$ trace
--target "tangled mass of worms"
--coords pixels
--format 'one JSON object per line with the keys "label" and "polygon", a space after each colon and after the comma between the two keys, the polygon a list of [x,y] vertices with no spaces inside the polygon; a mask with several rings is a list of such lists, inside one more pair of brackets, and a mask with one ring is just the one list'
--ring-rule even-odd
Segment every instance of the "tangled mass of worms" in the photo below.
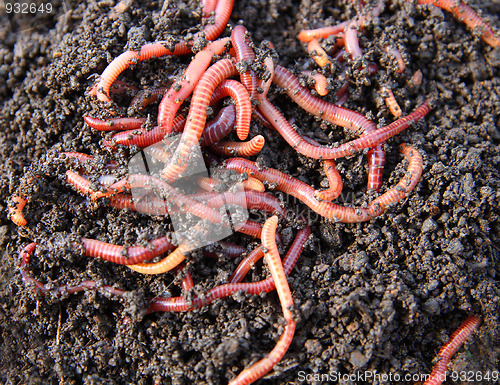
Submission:
{"label": "tangled mass of worms", "polygon": [[[407,197],[417,184],[422,174],[423,162],[420,152],[408,144],[401,145],[400,150],[407,162],[406,173],[398,183],[363,206],[345,206],[333,202],[343,192],[343,184],[335,159],[366,151],[368,163],[367,190],[380,191],[385,160],[384,143],[427,115],[432,107],[424,98],[412,113],[404,116],[391,89],[383,88],[381,94],[395,120],[380,128],[364,115],[341,106],[349,97],[349,82],[338,90],[336,104],[321,99],[328,93],[326,78],[319,72],[304,72],[301,79],[280,65],[271,42],[263,42],[258,48],[243,25],[234,26],[229,37],[217,39],[227,26],[233,7],[233,0],[208,0],[203,3],[204,29],[187,41],[182,40],[174,45],[164,42],[147,43],[138,51],[126,51],[111,62],[90,92],[112,116],[113,95],[134,94],[128,110],[139,116],[114,116],[107,119],[85,116],[84,121],[95,130],[115,132],[102,143],[112,152],[124,147],[138,149],[140,167],[131,167],[127,177],[119,178],[118,166],[114,161],[97,167],[98,161],[93,155],[75,152],[62,152],[57,159],[65,166],[66,182],[83,195],[118,209],[130,209],[144,214],[169,216],[176,231],[142,245],[127,247],[87,238],[72,241],[72,247],[82,249],[85,255],[123,265],[141,274],[159,274],[183,269],[185,259],[193,250],[215,242],[229,257],[243,257],[226,284],[214,287],[201,296],[159,297],[150,300],[146,312],[188,311],[242,291],[253,295],[277,290],[285,321],[284,329],[275,347],[267,356],[239,374],[230,384],[250,384],[268,373],[284,356],[293,338],[296,325],[292,310],[294,303],[287,280],[310,236],[311,230],[305,217],[291,218],[281,201],[265,190],[271,188],[292,196],[319,215],[332,221],[350,223],[369,221]],[[354,61],[364,55],[358,37],[366,23],[384,11],[385,2],[367,5],[362,2],[357,17],[338,25],[300,32],[299,38],[306,45],[310,55],[322,70],[344,60]],[[256,155],[267,145],[262,134],[249,138],[253,121],[275,131],[296,151],[304,156],[321,161],[329,184],[327,189],[319,190],[279,170],[263,167],[248,158]],[[283,90],[294,103],[317,118],[352,131],[359,138],[337,145],[323,145],[298,131],[273,103],[269,91],[272,84]],[[140,62],[156,57],[194,54],[182,77],[169,86],[141,91],[116,78],[133,64],[139,72]],[[29,263],[37,245],[31,242],[21,251],[19,268],[23,281],[42,295],[50,291],[62,294],[94,289],[123,297],[125,290],[91,281],[49,288],[30,273]],[[500,41],[489,26],[468,6],[456,0],[419,0],[421,4],[432,4],[448,11],[476,31],[487,44],[500,47]],[[439,353],[439,360],[428,383],[438,384],[453,354],[479,324],[479,318],[471,316]],[[10,198],[10,219],[19,226],[27,226],[23,210],[31,198],[20,193]],[[278,227],[280,220],[283,227],[292,219],[300,224],[294,239],[284,257],[280,258],[279,247],[282,241]],[[246,255],[247,247],[221,240],[234,231],[262,240],[261,244]],[[272,273],[268,279],[256,282],[242,282],[250,270],[263,257]],[[154,102],[159,102],[156,125],[139,113]],[[405,62],[397,48],[387,47],[395,60],[397,73],[405,71]],[[330,36],[335,36],[337,51],[327,53],[320,42]],[[262,212],[269,218],[260,222],[249,219],[247,210]],[[185,294],[195,285],[187,271],[181,284]],[[377,63],[362,63],[367,74],[378,72]],[[422,74],[417,71],[411,81],[421,83]],[[30,183],[44,175],[32,175],[23,182]],[[302,83],[304,77],[315,89],[314,93]],[[224,139],[234,131],[239,141]],[[189,105],[188,112],[184,113],[183,105]],[[96,169],[103,173],[95,178]]]}

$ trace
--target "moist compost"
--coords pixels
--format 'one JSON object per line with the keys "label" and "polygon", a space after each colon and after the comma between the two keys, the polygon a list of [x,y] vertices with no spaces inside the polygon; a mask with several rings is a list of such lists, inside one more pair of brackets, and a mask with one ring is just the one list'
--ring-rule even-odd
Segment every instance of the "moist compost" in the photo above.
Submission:
{"label": "moist compost", "polygon": [[[70,242],[86,237],[129,246],[167,232],[164,218],[151,217],[90,202],[65,183],[65,163],[52,160],[60,151],[77,151],[102,157],[103,162],[113,156],[124,168],[133,150],[108,151],[100,144],[105,136],[84,124],[83,114],[106,117],[100,104],[87,93],[109,62],[127,49],[137,49],[147,42],[177,39],[201,30],[199,2],[126,2],[124,11],[116,13],[114,1],[67,2],[69,11],[65,16],[21,33],[12,33],[5,16],[0,16],[0,97],[2,133],[0,140],[0,305],[0,382],[11,384],[145,384],[226,383],[272,349],[282,330],[284,322],[276,292],[260,296],[236,295],[191,312],[144,314],[147,299],[158,295],[181,295],[177,285],[183,275],[142,276],[122,266],[84,257]],[[335,67],[328,76],[332,90],[326,99],[332,101],[347,75],[350,83],[350,97],[346,106],[383,125],[394,120],[379,94],[382,86],[391,86],[405,114],[410,113],[427,96],[434,109],[423,119],[387,142],[387,162],[382,193],[398,182],[406,169],[397,145],[407,142],[423,153],[425,166],[421,180],[409,197],[369,223],[353,224],[333,223],[312,213],[306,206],[281,194],[294,218],[300,213],[308,215],[314,235],[289,277],[298,324],[294,341],[282,361],[260,383],[328,383],[310,375],[362,371],[406,374],[429,373],[439,347],[470,313],[482,317],[482,323],[472,340],[452,360],[451,368],[485,373],[499,368],[500,246],[500,49],[492,49],[451,15],[436,8],[395,0],[359,36],[365,58],[380,65],[380,71],[369,77],[352,64]],[[264,39],[273,43],[281,65],[297,72],[317,68],[296,36],[302,28],[314,28],[347,20],[357,13],[351,1],[237,1],[229,24],[244,24],[258,47]],[[278,134],[254,123],[250,135],[263,134],[267,140],[264,150],[254,159],[262,165],[276,168],[320,189],[325,179],[320,163],[297,154]],[[39,244],[30,266],[34,277],[54,288],[91,279],[130,291],[121,299],[91,290],[70,296],[40,295],[24,285],[18,272],[20,250],[32,240]],[[151,59],[126,70],[119,78],[139,88],[161,86],[181,74],[189,61],[189,56]],[[355,136],[308,115],[273,86],[270,98],[300,131],[324,143],[342,141]],[[226,281],[238,262],[222,256],[210,260],[196,252],[188,258],[188,268],[194,278],[196,295]],[[366,191],[366,156],[361,154],[337,161],[344,184],[343,204],[362,204],[371,200]],[[29,225],[19,229],[7,217],[8,198],[18,192],[29,197],[24,212]],[[480,2],[469,1],[498,32],[500,4],[497,0]],[[399,48],[408,64],[400,75],[385,48],[389,43]],[[285,245],[289,245],[294,233],[293,221],[281,221]],[[251,281],[266,278],[268,270],[258,265],[250,274]],[[423,82],[417,86],[409,80],[418,69],[423,73]],[[244,236],[232,238],[246,247],[257,243]],[[116,104],[126,107],[127,95]]]}

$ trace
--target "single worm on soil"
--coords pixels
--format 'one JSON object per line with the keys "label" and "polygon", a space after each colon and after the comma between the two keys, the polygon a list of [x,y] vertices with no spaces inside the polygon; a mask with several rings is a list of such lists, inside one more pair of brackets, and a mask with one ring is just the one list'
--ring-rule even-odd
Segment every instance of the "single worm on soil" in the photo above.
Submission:
{"label": "single worm on soil", "polygon": [[347,156],[352,155],[356,152],[366,148],[371,148],[383,143],[388,139],[402,131],[426,115],[431,110],[426,100],[412,113],[384,127],[375,130],[368,134],[363,135],[361,138],[348,142],[334,148],[311,145],[302,137],[298,134],[290,124],[272,104],[265,97],[259,106],[259,108],[264,115],[273,125],[280,134],[295,150],[304,155],[316,159],[334,159]]}
{"label": "single worm on soil", "polygon": [[402,111],[391,89],[389,89],[389,88],[385,86],[381,88],[381,94],[384,100],[384,101],[392,114],[394,116],[398,118],[402,115]]}
{"label": "single worm on soil", "polygon": [[481,320],[479,317],[473,316],[469,316],[451,336],[449,342],[443,345],[436,358],[438,361],[433,368],[429,379],[422,385],[440,385],[446,377],[446,373],[448,365],[452,357],[477,328]]}
{"label": "single worm on soil", "polygon": [[104,120],[87,116],[82,117],[86,123],[91,127],[99,131],[104,131],[127,130],[132,130],[140,128],[147,120],[147,118],[124,117],[120,118],[115,118]]}
{"label": "single worm on soil", "polygon": [[22,211],[27,203],[26,199],[19,196],[14,196],[11,198],[11,202],[8,209],[8,215],[11,221],[18,226],[25,226],[27,223],[26,219],[25,219]]}
{"label": "single worm on soil", "polygon": [[329,57],[325,51],[321,46],[317,39],[312,39],[308,44],[307,50],[311,58],[322,68],[329,66],[331,69],[333,65]]}
{"label": "single worm on soil", "polygon": [[328,83],[326,77],[322,74],[318,72],[310,71],[302,71],[302,74],[306,76],[314,82],[314,87],[317,93],[321,96],[326,96],[328,93]]}
{"label": "single worm on soil", "polygon": [[343,187],[343,183],[340,175],[336,167],[336,164],[334,160],[327,160],[323,162],[323,169],[328,180],[329,188],[325,190],[316,190],[314,194],[316,199],[326,201],[331,201],[337,198],[341,194]]}
{"label": "single worm on soil", "polygon": [[471,7],[459,0],[418,0],[419,4],[431,4],[452,13],[456,19],[466,24],[471,29],[478,32],[481,38],[488,44],[493,47],[500,47],[500,39],[489,25],[485,22],[482,19]]}
{"label": "single worm on soil", "polygon": [[334,26],[325,27],[309,30],[303,30],[299,33],[298,38],[301,42],[309,42],[315,39],[326,38],[330,36],[335,35],[343,34],[345,27],[348,25],[349,21],[346,21]]}
{"label": "single worm on soil", "polygon": [[85,250],[85,255],[89,257],[100,258],[115,263],[125,265],[131,265],[150,260],[175,248],[175,247],[170,241],[170,236],[165,236],[149,241],[148,247],[136,246],[126,247],[108,243],[93,239],[82,238],[82,242]]}

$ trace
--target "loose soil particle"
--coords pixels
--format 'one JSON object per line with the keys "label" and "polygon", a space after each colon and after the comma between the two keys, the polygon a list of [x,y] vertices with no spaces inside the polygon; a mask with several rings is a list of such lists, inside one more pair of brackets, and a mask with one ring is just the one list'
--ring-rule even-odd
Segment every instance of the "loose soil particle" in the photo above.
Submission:
{"label": "loose soil particle", "polygon": [[[126,167],[129,150],[111,154],[99,146],[103,136],[83,124],[82,114],[99,115],[100,105],[85,93],[110,60],[127,49],[136,49],[148,41],[176,39],[199,30],[199,2],[166,2],[163,18],[160,13],[163,3],[135,1],[121,14],[112,14],[114,2],[68,2],[68,15],[27,32],[14,34],[0,15],[0,119],[3,134],[0,138],[0,332],[0,382],[12,384],[144,384],[225,383],[271,350],[284,325],[276,293],[259,296],[237,295],[189,313],[143,315],[146,298],[161,294],[178,295],[173,273],[148,278],[103,261],[86,259],[69,246],[69,241],[83,236],[128,245],[168,232],[163,220],[93,204],[64,184],[64,164],[48,161],[61,151],[78,151],[101,156],[102,162],[113,156]],[[349,225],[327,222],[286,196],[291,211],[309,213],[314,236],[289,279],[295,302],[298,325],[295,339],[285,357],[261,383],[301,383],[299,373],[352,373],[356,370],[375,370],[379,373],[429,373],[436,352],[469,313],[484,318],[478,333],[452,362],[452,369],[485,372],[499,367],[500,261],[500,50],[490,48],[452,16],[438,9],[400,0],[390,2],[384,13],[359,35],[366,57],[382,67],[372,78],[359,73],[355,62],[328,75],[334,93],[349,73],[351,95],[347,107],[365,114],[380,125],[393,120],[378,93],[382,86],[391,86],[405,114],[410,113],[424,96],[430,97],[435,107],[427,117],[387,143],[388,159],[383,190],[394,184],[405,172],[396,146],[404,141],[418,148],[424,154],[425,168],[421,181],[407,199],[369,223]],[[298,1],[237,1],[229,24],[244,23],[257,46],[265,39],[273,42],[281,64],[296,71],[317,68],[296,39],[299,30],[343,21],[356,14],[352,2],[307,0]],[[40,243],[31,265],[34,276],[53,285],[92,279],[131,291],[121,301],[93,291],[63,297],[39,296],[24,286],[17,271],[19,251],[31,240]],[[263,133],[268,144],[257,160],[320,188],[324,179],[319,162],[298,155],[275,134],[255,124],[251,134]],[[189,61],[188,57],[152,59],[127,70],[121,77],[138,87],[159,86],[180,73]],[[324,141],[343,141],[349,134],[310,117],[272,87],[273,100],[302,132]],[[222,258],[211,262],[194,253],[187,264],[195,280],[195,294],[226,281],[236,262]],[[369,200],[364,193],[366,182],[366,158],[360,155],[338,161],[345,188],[345,201],[358,204]],[[20,191],[29,197],[26,208],[27,228],[18,228],[7,219],[8,196]],[[495,28],[500,29],[499,1],[470,1]],[[407,70],[399,75],[384,49],[387,44],[398,46],[407,62]],[[264,278],[268,271],[259,267],[250,273],[252,281]],[[424,82],[416,87],[408,81],[419,68]],[[51,175],[30,180],[30,175],[47,173]],[[238,241],[245,245],[252,242],[242,238]]]}

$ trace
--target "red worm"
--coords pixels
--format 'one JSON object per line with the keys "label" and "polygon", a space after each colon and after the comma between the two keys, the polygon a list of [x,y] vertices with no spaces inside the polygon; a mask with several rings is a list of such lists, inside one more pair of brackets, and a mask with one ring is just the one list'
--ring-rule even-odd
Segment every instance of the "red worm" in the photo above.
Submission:
{"label": "red worm", "polygon": [[171,270],[178,266],[182,262],[184,261],[185,257],[192,249],[192,248],[187,242],[183,242],[171,253],[160,261],[155,263],[142,263],[131,265],[127,265],[128,268],[137,272],[150,275],[153,274],[162,274]]}
{"label": "red worm", "polygon": [[398,68],[397,73],[402,73],[406,69],[405,62],[399,49],[392,47],[388,45],[387,47],[386,45],[386,52],[394,57],[396,61]]}
{"label": "red worm", "polygon": [[267,193],[254,191],[242,191],[238,192],[229,192],[218,194],[214,194],[212,198],[207,199],[206,206],[217,208],[227,204],[235,204],[240,205],[249,209],[255,209],[262,210],[270,214],[278,214],[283,217],[286,216],[286,210],[281,206],[281,202],[273,196]]}
{"label": "red worm", "polygon": [[353,223],[367,221],[377,216],[382,214],[389,205],[399,202],[404,196],[414,188],[420,177],[422,169],[422,158],[418,152],[411,147],[403,145],[401,150],[409,162],[407,176],[400,181],[396,186],[379,197],[369,204],[368,208],[352,207],[346,207],[337,205],[331,202],[319,201],[314,197],[315,191],[311,186],[277,170],[260,168],[255,163],[243,158],[237,158],[229,159],[224,162],[225,167],[241,173],[245,172],[263,181],[276,184],[277,189],[286,193],[299,199],[314,211],[326,218],[346,223]]}
{"label": "red worm", "polygon": [[365,148],[372,148],[384,142],[388,139],[404,130],[411,124],[425,116],[431,110],[426,100],[412,113],[384,127],[375,130],[368,134],[366,134],[360,138],[341,145],[335,148],[315,146],[310,144],[294,130],[290,124],[268,100],[263,98],[259,107],[264,116],[269,120],[280,134],[295,150],[304,155],[316,159],[334,159],[351,155]]}
{"label": "red worm", "polygon": [[[222,191],[221,188],[224,189],[226,186],[219,181],[215,179],[206,177],[197,177],[197,183],[199,187],[206,191],[211,192]],[[241,182],[242,187],[246,190],[250,190],[260,192],[265,192],[265,187],[262,182],[255,178],[249,177],[248,179]]]}
{"label": "red worm", "polygon": [[[312,95],[309,90],[301,85],[298,78],[289,71],[283,67],[278,65],[275,69],[275,73],[273,78],[273,82],[283,89],[292,100],[305,110],[313,115],[318,117],[331,123],[357,132],[358,134],[369,133],[376,129],[376,125],[364,116],[356,112],[325,101]],[[269,121],[274,122],[269,118],[264,114]]]}
{"label": "red worm", "polygon": [[257,179],[252,177],[248,177],[248,179],[242,182],[242,183],[244,189],[251,190],[259,192],[263,192],[265,191],[265,187],[263,183]]}
{"label": "red worm", "polygon": [[342,34],[349,21],[345,21],[337,25],[315,29],[309,30],[303,30],[298,34],[298,39],[303,42],[309,42],[312,40],[322,38],[326,38],[332,35],[337,35]]}
{"label": "red worm", "polygon": [[429,379],[422,385],[440,385],[446,378],[446,373],[448,365],[452,357],[477,328],[480,322],[480,318],[475,316],[469,316],[451,336],[449,342],[442,346],[437,356],[437,360],[440,360],[434,366]]}
{"label": "red worm", "polygon": [[[37,244],[34,242],[26,246],[21,252],[19,257],[21,261],[19,268],[23,282],[27,285],[34,285],[36,289],[43,295],[47,292],[52,291],[41,282],[32,277],[27,271],[31,256],[35,249]],[[60,295],[77,293],[87,289],[91,289],[102,290],[114,295],[122,297],[125,293],[125,291],[116,288],[112,286],[103,285],[95,281],[88,280],[90,281],[84,281],[77,285],[72,286],[64,285],[57,287],[57,294]]]}
{"label": "red worm", "polygon": [[175,180],[181,175],[186,168],[189,157],[192,151],[192,147],[197,145],[203,132],[205,125],[207,114],[207,108],[209,104],[211,96],[217,86],[228,77],[236,74],[237,70],[232,60],[228,59],[222,59],[213,65],[204,73],[194,91],[188,116],[186,125],[177,148],[174,154],[162,172],[162,178],[170,181]]}
{"label": "red worm", "polygon": [[26,219],[25,219],[22,211],[27,203],[26,199],[19,196],[13,196],[11,199],[12,203],[9,205],[8,212],[10,219],[14,223],[18,226],[25,226],[27,223]]}
{"label": "red worm", "polygon": [[382,185],[383,181],[383,172],[385,163],[386,155],[385,151],[378,151],[378,146],[377,146],[367,152],[368,164],[368,175],[367,190],[371,190],[378,191]]}
{"label": "red worm", "polygon": [[328,180],[329,186],[328,190],[315,190],[315,196],[318,200],[329,201],[336,199],[341,193],[343,188],[343,183],[340,175],[333,160],[326,160],[323,164],[323,169]]}
{"label": "red worm", "polygon": [[328,93],[328,83],[326,77],[322,74],[317,72],[309,71],[304,71],[301,73],[305,75],[314,82],[314,86],[317,93],[321,96],[326,96]]}
{"label": "red worm", "polygon": [[119,209],[128,209],[139,212],[144,214],[153,215],[169,215],[169,213],[173,212],[174,208],[169,208],[165,201],[155,196],[146,196],[142,199],[138,199],[130,194],[117,194],[117,195],[108,197],[110,206]]}
{"label": "red worm", "polygon": [[147,120],[147,118],[138,118],[130,117],[114,118],[106,120],[95,118],[88,116],[84,116],[83,118],[86,123],[91,127],[99,131],[104,131],[127,130],[131,130],[140,128]]}
{"label": "red worm", "polygon": [[[238,26],[234,27],[231,34],[232,43],[236,53],[236,60],[240,68],[240,75],[241,81],[248,91],[249,95],[254,99],[257,86],[257,78],[251,67],[255,59],[255,55],[251,45],[251,40],[245,27],[239,24]],[[238,134],[239,139],[244,141],[246,135],[243,137]]]}
{"label": "red worm", "polygon": [[236,119],[236,109],[234,105],[228,105],[220,110],[217,116],[208,123],[205,128],[202,135],[202,145],[209,146],[219,141],[230,133],[233,129]]}
{"label": "red worm", "polygon": [[224,38],[211,43],[201,51],[197,53],[187,68],[181,80],[173,84],[165,95],[160,103],[158,113],[158,125],[161,129],[164,135],[171,133],[174,119],[178,110],[186,98],[190,96],[201,77],[206,71],[212,60],[213,56],[221,54],[226,48],[230,41],[230,38]]}
{"label": "red worm", "polygon": [[244,140],[247,138],[250,128],[252,109],[249,92],[247,90],[244,85],[234,80],[223,80],[214,91],[210,103],[214,103],[214,100],[220,100],[220,98],[227,96],[231,96],[235,103],[236,107],[236,132],[239,139]]}
{"label": "red worm", "polygon": [[160,192],[168,204],[173,203],[188,212],[200,218],[208,220],[213,223],[219,223],[223,222],[223,218],[220,213],[189,197],[180,193],[174,188],[162,180],[148,175],[133,174],[125,178],[106,188],[106,192],[94,191],[91,192],[91,198],[95,200],[115,195],[133,188],[145,188],[151,191]]}
{"label": "red worm", "polygon": [[213,152],[219,155],[228,157],[233,156],[250,157],[255,155],[259,153],[262,149],[265,143],[265,139],[262,135],[258,135],[246,142],[225,141],[214,144],[210,147]]}
{"label": "red worm", "polygon": [[82,238],[83,245],[85,250],[85,255],[89,257],[100,258],[115,263],[125,265],[137,264],[138,263],[150,260],[175,248],[175,247],[170,241],[168,236],[164,236],[150,241],[148,247],[136,246],[126,247],[108,243],[93,239]]}
{"label": "red worm", "polygon": [[392,90],[387,87],[383,86],[381,90],[382,97],[383,97],[386,104],[390,111],[395,117],[399,117],[402,115],[402,111],[392,91]]}
{"label": "red worm", "polygon": [[489,25],[485,22],[482,19],[471,7],[458,0],[419,0],[419,4],[432,4],[445,10],[452,13],[456,19],[466,24],[471,29],[479,32],[481,38],[488,44],[493,47],[500,47],[500,39]]}
{"label": "red worm", "polygon": [[190,273],[186,268],[185,264],[181,262],[174,270],[175,274],[183,275],[181,283],[182,290],[186,292],[190,290],[194,287],[194,283],[192,277]]}
{"label": "red worm", "polygon": [[229,383],[232,385],[244,385],[249,384],[261,378],[271,370],[282,358],[288,349],[294,335],[296,324],[291,311],[294,303],[279,254],[275,240],[275,234],[278,222],[278,217],[274,216],[269,219],[265,222],[262,234],[262,243],[266,251],[264,256],[271,272],[281,304],[286,324],[284,331],[273,350],[267,356],[243,371],[234,379]]}
{"label": "red worm", "polygon": [[230,284],[238,283],[242,281],[248,272],[255,264],[258,261],[264,256],[264,251],[261,244],[260,246],[251,251],[240,263],[229,279]]}
{"label": "red worm", "polygon": [[314,39],[309,42],[307,50],[309,54],[312,58],[321,68],[326,68],[324,67],[329,66],[329,68],[333,68],[332,63],[329,57],[325,51],[321,46],[318,40]]}
{"label": "red worm", "polygon": [[93,194],[95,190],[94,191],[95,184],[72,170],[68,170],[66,173],[66,181],[70,184],[79,192],[84,195],[88,195]]}
{"label": "red worm", "polygon": [[[135,145],[142,148],[148,147],[163,140],[165,136],[157,125],[151,129],[143,128],[121,132],[114,134],[111,140],[103,140],[103,145],[110,147],[114,147],[117,145],[130,146]],[[186,122],[185,117],[181,115],[177,115],[174,120],[173,124],[172,131],[177,133],[183,131]]]}
{"label": "red worm", "polygon": [[[247,258],[242,262],[228,284],[221,285],[211,289],[201,297],[195,297],[190,304],[183,297],[167,298],[159,297],[151,301],[148,312],[159,311],[185,311],[204,306],[209,304],[215,300],[229,296],[241,290],[251,294],[257,295],[264,292],[267,293],[275,289],[274,281],[272,277],[257,282],[245,283],[240,282],[245,276],[250,269],[252,260],[256,262],[264,256],[264,251],[261,245],[251,252]],[[298,231],[294,241],[283,260],[283,266],[285,274],[289,275],[301,254],[306,243],[311,233],[309,226],[307,226],[303,229]],[[246,259],[247,263],[243,263]]]}
{"label": "red worm", "polygon": [[[122,71],[123,72],[129,65],[138,63],[138,62],[149,59],[154,56],[158,57],[166,55],[184,55],[190,52],[190,46],[184,40],[175,45],[173,50],[168,49],[159,42],[148,44],[142,47],[139,53],[136,51],[128,51],[123,53],[113,60],[104,71],[95,90],[98,99],[102,101],[109,102],[109,90],[111,85]],[[211,41],[218,37],[226,26],[233,8],[233,0],[218,0],[215,12],[215,22],[206,26],[204,30],[194,35],[193,41],[200,36],[204,36],[204,38]]]}

